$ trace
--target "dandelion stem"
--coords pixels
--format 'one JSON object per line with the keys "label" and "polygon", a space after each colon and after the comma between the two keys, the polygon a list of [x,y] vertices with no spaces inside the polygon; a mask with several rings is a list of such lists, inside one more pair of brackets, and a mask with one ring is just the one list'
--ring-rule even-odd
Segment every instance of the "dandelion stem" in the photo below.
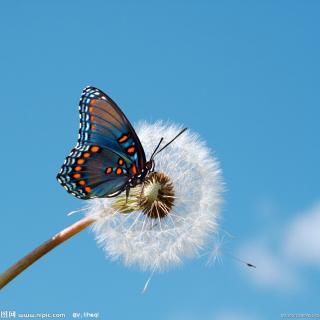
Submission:
{"label": "dandelion stem", "polygon": [[78,233],[93,223],[95,219],[91,217],[85,217],[55,235],[46,241],[38,247],[29,253],[13,265],[0,275],[0,290],[7,284],[11,281],[22,272],[43,256],[56,247],[62,243]]}

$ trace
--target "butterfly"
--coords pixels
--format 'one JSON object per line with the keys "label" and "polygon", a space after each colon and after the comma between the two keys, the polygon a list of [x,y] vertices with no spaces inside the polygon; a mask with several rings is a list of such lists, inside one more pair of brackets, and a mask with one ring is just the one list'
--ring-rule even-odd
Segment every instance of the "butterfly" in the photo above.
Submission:
{"label": "butterfly", "polygon": [[125,191],[128,198],[130,188],[143,183],[148,173],[153,171],[155,166],[154,157],[171,143],[187,129],[185,128],[173,139],[159,150],[163,139],[162,137],[151,156],[149,161],[147,161],[143,147],[133,127],[125,115],[113,100],[100,90],[91,86],[87,86],[83,91],[80,98],[79,108],[80,118],[80,125],[77,145],[72,150],[65,160],[57,176],[58,182],[70,193],[76,197],[82,199],[88,199],[106,197],[114,197]]}

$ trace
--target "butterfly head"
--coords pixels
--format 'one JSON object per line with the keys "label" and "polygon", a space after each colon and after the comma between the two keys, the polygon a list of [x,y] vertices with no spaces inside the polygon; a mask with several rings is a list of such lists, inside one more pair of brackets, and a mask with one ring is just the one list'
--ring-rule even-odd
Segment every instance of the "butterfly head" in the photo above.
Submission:
{"label": "butterfly head", "polygon": [[146,162],[145,167],[145,168],[148,172],[152,172],[154,171],[155,163],[153,159],[151,158],[150,160]]}

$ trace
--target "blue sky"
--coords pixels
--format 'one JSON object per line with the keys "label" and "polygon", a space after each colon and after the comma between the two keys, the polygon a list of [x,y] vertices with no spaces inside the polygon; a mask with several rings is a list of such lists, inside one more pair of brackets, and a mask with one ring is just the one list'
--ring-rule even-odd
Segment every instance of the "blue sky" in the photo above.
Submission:
{"label": "blue sky", "polygon": [[167,119],[183,124],[200,133],[220,160],[227,188],[221,228],[234,236],[223,249],[258,265],[256,270],[248,269],[225,255],[222,264],[207,268],[205,259],[193,260],[174,270],[154,277],[147,294],[139,294],[149,274],[105,259],[103,251],[97,247],[92,232],[85,231],[38,262],[4,289],[0,295],[0,309],[10,309],[22,312],[99,312],[102,319],[233,320],[278,319],[281,313],[319,313],[319,299],[320,237],[317,231],[320,227],[319,165],[320,161],[319,141],[320,5],[318,1],[171,1],[151,2],[81,1],[65,1],[13,1],[0,3],[0,21],[2,48],[0,55],[0,71],[2,124],[1,193],[2,230],[0,234],[1,252],[0,266],[2,270],[53,234],[76,220],[78,216],[66,216],[67,212],[81,207],[83,203],[67,194],[56,182],[55,176],[64,158],[75,143],[78,129],[77,103],[83,86],[92,84],[107,92],[123,109],[131,121]]}

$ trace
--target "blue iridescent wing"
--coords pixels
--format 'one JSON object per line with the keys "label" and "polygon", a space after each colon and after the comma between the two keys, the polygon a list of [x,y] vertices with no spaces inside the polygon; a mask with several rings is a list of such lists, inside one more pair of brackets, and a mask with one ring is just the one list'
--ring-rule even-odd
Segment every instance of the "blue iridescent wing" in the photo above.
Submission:
{"label": "blue iridescent wing", "polygon": [[146,161],[144,151],[138,137],[129,121],[114,101],[99,89],[92,87],[86,87],[83,91],[79,102],[80,122],[78,141],[76,146],[65,160],[57,177],[58,181],[68,192],[81,199],[89,199],[97,197],[108,197],[113,196],[123,191],[127,184],[129,178],[139,172],[144,168]]}

